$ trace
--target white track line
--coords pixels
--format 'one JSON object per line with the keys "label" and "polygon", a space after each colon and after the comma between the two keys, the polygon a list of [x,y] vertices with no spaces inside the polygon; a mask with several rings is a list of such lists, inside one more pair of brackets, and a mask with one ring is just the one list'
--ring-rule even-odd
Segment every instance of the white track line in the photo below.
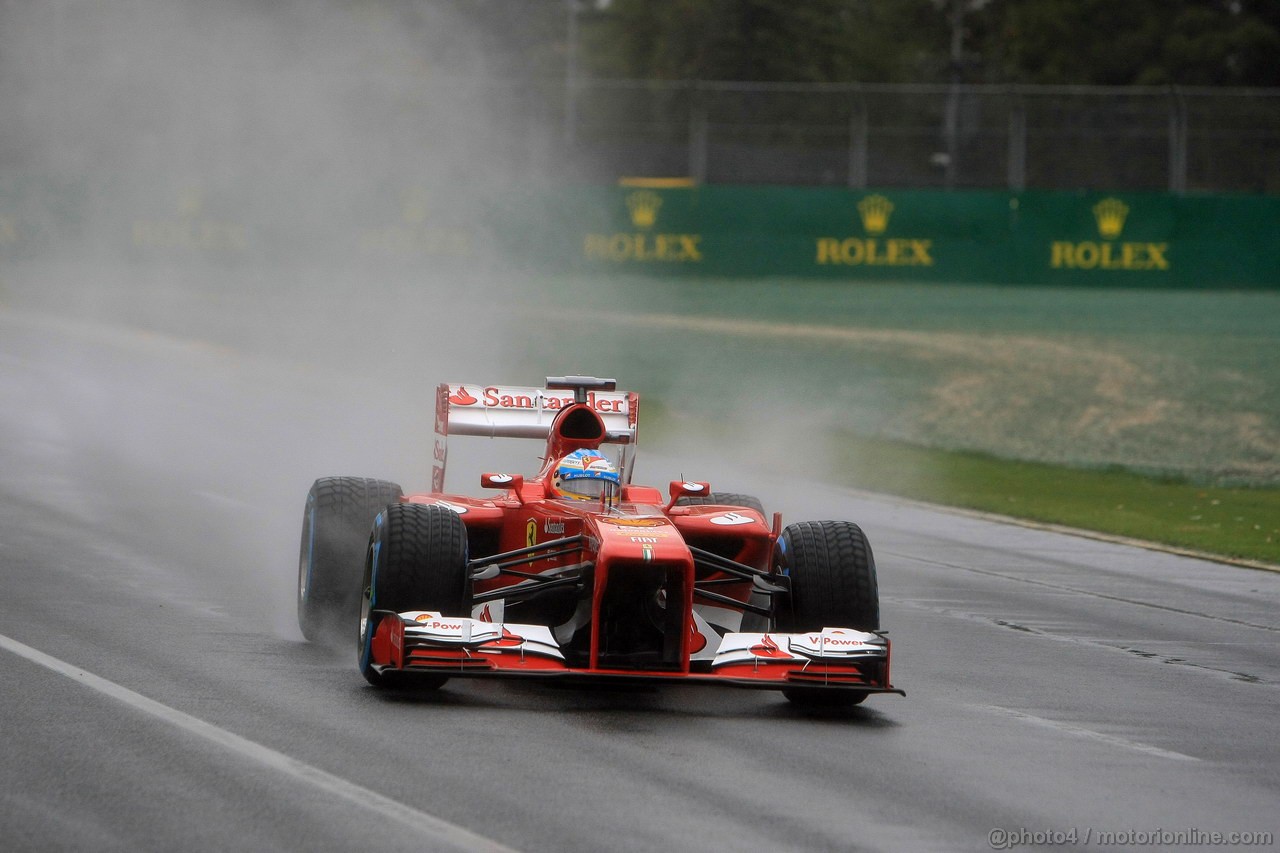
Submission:
{"label": "white track line", "polygon": [[444,820],[406,805],[155,701],[1,634],[0,648],[19,656],[180,729],[203,738],[229,751],[283,773],[422,833],[424,844],[432,849],[448,848],[479,853],[516,853],[512,849]]}
{"label": "white track line", "polygon": [[1118,747],[1162,758],[1181,761],[1200,761],[1199,758],[1170,750],[1081,727],[1036,716],[1022,711],[995,705],[972,705],[976,709],[1005,715],[1026,723],[1094,741],[1110,746]]}

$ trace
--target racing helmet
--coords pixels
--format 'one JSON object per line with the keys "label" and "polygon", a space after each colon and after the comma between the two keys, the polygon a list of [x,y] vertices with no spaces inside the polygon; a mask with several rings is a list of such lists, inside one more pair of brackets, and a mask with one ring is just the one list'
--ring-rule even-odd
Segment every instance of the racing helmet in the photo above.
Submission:
{"label": "racing helmet", "polygon": [[581,449],[574,451],[561,459],[557,464],[552,477],[552,491],[556,497],[574,500],[595,500],[600,499],[613,500],[620,487],[620,477],[617,469],[607,458],[592,450]]}

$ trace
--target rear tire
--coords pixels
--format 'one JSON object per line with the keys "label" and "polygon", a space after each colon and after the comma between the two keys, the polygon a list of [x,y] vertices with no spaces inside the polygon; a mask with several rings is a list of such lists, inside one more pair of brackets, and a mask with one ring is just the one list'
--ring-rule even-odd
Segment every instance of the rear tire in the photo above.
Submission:
{"label": "rear tire", "polygon": [[[759,498],[747,494],[724,492],[713,492],[707,495],[697,496],[682,496],[676,500],[676,505],[722,505],[753,509],[766,518],[763,505]],[[748,612],[743,615],[740,630],[746,632],[758,631],[763,632],[768,630],[767,617]],[[768,598],[754,592],[750,599],[750,603],[759,606],[767,606]]]}
{"label": "rear tire", "polygon": [[[878,584],[873,553],[865,535],[857,524],[835,521],[793,523],[784,529],[778,545],[778,563],[782,571],[790,576],[791,594],[782,601],[777,618],[778,630],[787,633],[819,631],[826,627],[844,627],[864,631],[879,630]],[[784,697],[798,705],[814,708],[846,707],[858,704],[867,696],[863,693],[796,687],[783,690]]]}
{"label": "rear tire", "polygon": [[762,503],[757,497],[744,494],[724,492],[713,492],[708,495],[702,496],[683,496],[677,499],[676,505],[723,505],[750,508],[764,515],[764,508]]}
{"label": "rear tire", "polygon": [[[372,639],[382,615],[378,611],[398,613],[413,610],[435,610],[446,616],[469,616],[470,585],[467,570],[467,541],[465,525],[457,514],[439,505],[403,504],[388,505],[376,518],[369,538],[360,606],[358,657],[360,670],[367,681],[377,686],[387,686],[392,680],[372,667],[371,652]],[[448,681],[446,676],[419,676],[412,683],[420,687],[437,687]]]}
{"label": "rear tire", "polygon": [[380,480],[350,477],[331,477],[316,480],[308,493],[302,527],[297,594],[297,610],[300,629],[307,641],[332,643],[347,638],[358,614],[360,595],[360,581],[365,549],[374,518],[385,506],[401,501],[404,492],[398,484]]}

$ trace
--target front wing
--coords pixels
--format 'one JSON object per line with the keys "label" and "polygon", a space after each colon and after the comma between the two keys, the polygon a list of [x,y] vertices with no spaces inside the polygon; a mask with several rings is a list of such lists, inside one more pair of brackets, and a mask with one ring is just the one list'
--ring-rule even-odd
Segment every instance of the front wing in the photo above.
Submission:
{"label": "front wing", "polygon": [[383,613],[371,642],[371,666],[380,673],[398,672],[461,676],[550,678],[595,681],[609,680],[717,684],[758,689],[813,688],[872,693],[905,693],[889,684],[890,643],[884,635],[839,628],[806,633],[730,633],[721,638],[715,657],[688,671],[629,669],[600,669],[570,665],[550,629],[544,626],[488,622],[462,617],[446,617],[434,611],[410,611],[402,613]]}

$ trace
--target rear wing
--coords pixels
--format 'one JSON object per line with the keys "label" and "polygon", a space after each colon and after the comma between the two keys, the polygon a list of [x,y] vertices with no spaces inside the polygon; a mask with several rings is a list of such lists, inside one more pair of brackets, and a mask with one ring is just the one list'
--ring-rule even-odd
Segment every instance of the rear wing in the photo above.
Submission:
{"label": "rear wing", "polygon": [[443,493],[449,435],[547,439],[554,418],[560,410],[578,401],[585,402],[602,418],[606,431],[604,442],[621,445],[618,465],[622,482],[629,483],[635,454],[638,417],[638,393],[616,391],[613,380],[572,376],[568,377],[548,377],[546,388],[499,385],[441,383],[437,390],[431,491]]}

